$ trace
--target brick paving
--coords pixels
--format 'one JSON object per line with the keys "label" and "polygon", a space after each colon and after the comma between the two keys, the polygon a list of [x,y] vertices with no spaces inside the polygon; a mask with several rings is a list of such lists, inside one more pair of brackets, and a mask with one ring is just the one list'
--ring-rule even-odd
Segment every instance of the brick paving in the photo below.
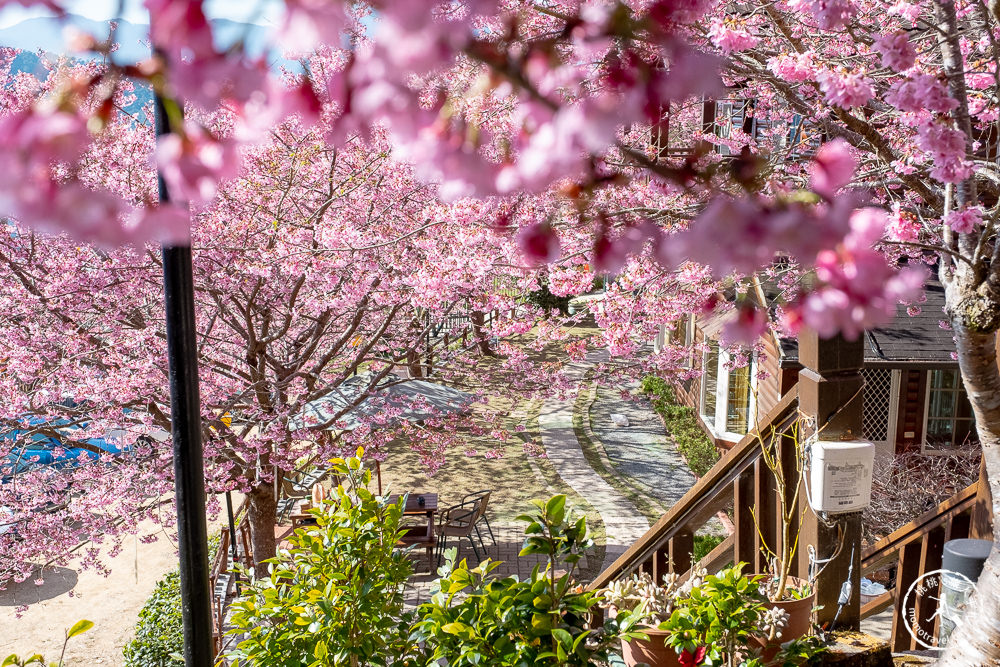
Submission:
{"label": "brick paving", "polygon": [[[523,524],[492,524],[497,541],[496,547],[491,544],[488,534],[484,534],[487,550],[486,556],[502,563],[493,573],[503,577],[514,575],[523,580],[530,576],[532,570],[537,564],[544,568],[546,562],[543,557],[535,555],[520,557],[518,555],[524,542]],[[427,559],[423,552],[413,552],[417,573],[407,585],[407,606],[416,606],[430,597],[434,582],[437,578],[437,574],[428,574]],[[467,559],[470,566],[475,564],[475,555],[467,540],[462,539],[457,556],[457,560]],[[581,569],[588,570],[592,565],[585,557],[581,562]],[[458,546],[453,537],[448,543],[449,547]]]}

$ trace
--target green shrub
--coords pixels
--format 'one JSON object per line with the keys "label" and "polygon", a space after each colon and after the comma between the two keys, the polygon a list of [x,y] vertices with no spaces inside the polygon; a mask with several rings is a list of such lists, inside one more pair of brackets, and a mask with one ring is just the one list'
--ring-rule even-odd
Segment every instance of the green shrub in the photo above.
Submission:
{"label": "green shrub", "polygon": [[692,559],[693,563],[697,563],[708,554],[724,540],[723,536],[713,535],[696,535],[694,538],[694,546]]}
{"label": "green shrub", "polygon": [[333,471],[346,482],[335,489],[333,498],[312,511],[317,526],[298,530],[287,540],[292,546],[269,561],[269,576],[253,580],[232,607],[233,632],[245,637],[227,657],[236,666],[276,666],[347,667],[401,665],[413,647],[408,638],[409,616],[404,610],[404,586],[414,569],[406,553],[395,548],[405,529],[401,528],[402,506],[370,492],[371,471],[363,468],[359,458],[333,460]]}
{"label": "green shrub", "polygon": [[668,382],[662,378],[654,376],[646,376],[642,382],[642,390],[649,395],[654,409],[663,417],[667,430],[674,440],[680,452],[685,458],[691,470],[700,477],[707,473],[720,458],[717,449],[699,425],[696,414],[692,408],[677,404],[675,392]]}
{"label": "green shrub", "polygon": [[[175,570],[164,576],[156,585],[153,592],[140,611],[135,636],[123,649],[123,653],[126,667],[183,667],[183,632],[182,609],[179,572]],[[213,562],[220,543],[220,537],[217,533],[209,537],[209,563]]]}
{"label": "green shrub", "polygon": [[135,638],[124,647],[125,666],[130,667],[183,667],[184,663],[179,656],[183,650],[183,635],[182,612],[179,571],[172,571],[160,580],[140,612]]}
{"label": "green shrub", "polygon": [[547,282],[543,282],[540,286],[538,290],[531,292],[526,297],[528,302],[549,311],[554,309],[559,311],[563,315],[569,315],[569,310],[570,296],[557,296],[552,293],[549,288]]}
{"label": "green shrub", "polygon": [[556,495],[547,501],[533,500],[533,511],[518,518],[528,523],[524,545],[519,555],[540,555],[546,559],[522,579],[515,576],[502,577],[494,572],[500,564],[488,559],[472,569],[465,560],[455,566],[453,551],[431,599],[419,607],[412,637],[420,642],[426,655],[418,663],[422,665],[446,664],[455,667],[585,667],[608,664],[610,650],[621,636],[633,631],[639,619],[609,619],[600,631],[590,627],[588,621],[598,602],[598,594],[578,588],[575,581],[579,560],[592,545],[584,517],[575,517],[567,507],[565,495]]}

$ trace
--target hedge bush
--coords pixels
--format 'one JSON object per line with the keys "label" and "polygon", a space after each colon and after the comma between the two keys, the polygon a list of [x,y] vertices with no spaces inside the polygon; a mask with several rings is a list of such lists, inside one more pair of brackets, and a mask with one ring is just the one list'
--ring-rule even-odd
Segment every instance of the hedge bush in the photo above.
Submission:
{"label": "hedge bush", "polygon": [[648,376],[643,379],[642,388],[650,397],[653,407],[663,418],[668,431],[693,472],[701,478],[721,458],[714,445],[699,425],[695,412],[692,408],[678,404],[673,389],[667,381],[662,378],[654,376]]}
{"label": "hedge bush", "polygon": [[183,650],[183,636],[182,613],[179,571],[172,571],[160,580],[140,612],[134,639],[124,647],[125,666],[130,667],[183,667],[184,663],[179,656]]}

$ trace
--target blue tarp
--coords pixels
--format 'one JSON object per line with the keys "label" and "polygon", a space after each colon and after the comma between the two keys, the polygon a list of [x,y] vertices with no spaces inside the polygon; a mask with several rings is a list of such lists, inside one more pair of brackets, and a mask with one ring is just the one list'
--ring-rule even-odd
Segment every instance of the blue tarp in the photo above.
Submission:
{"label": "blue tarp", "polygon": [[7,456],[0,460],[0,478],[5,480],[15,474],[42,466],[61,467],[71,467],[79,464],[83,455],[86,460],[96,460],[102,453],[121,454],[129,449],[106,439],[98,438],[78,439],[86,429],[86,425],[80,426],[63,419],[49,421],[38,417],[33,417],[26,420],[29,427],[47,425],[64,437],[62,439],[38,433],[28,435],[29,429],[16,429],[0,434],[0,440],[14,441],[18,443]]}

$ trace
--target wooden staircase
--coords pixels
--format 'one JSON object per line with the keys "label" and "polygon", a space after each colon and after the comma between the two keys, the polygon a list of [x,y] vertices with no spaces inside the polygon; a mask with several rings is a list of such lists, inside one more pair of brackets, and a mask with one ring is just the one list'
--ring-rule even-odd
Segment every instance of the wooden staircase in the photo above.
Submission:
{"label": "wooden staircase", "polygon": [[[741,440],[640,539],[590,584],[591,591],[635,572],[647,572],[658,580],[669,571],[687,577],[694,566],[714,572],[733,562],[749,562],[749,571],[766,572],[766,564],[759,548],[762,539],[775,549],[780,535],[780,518],[773,478],[761,455],[761,440],[769,444],[776,438],[784,462],[793,457],[793,439],[787,436],[800,417],[798,387],[793,388],[762,421],[761,439],[751,434]],[[940,568],[944,543],[952,538],[990,537],[992,521],[988,486],[982,476],[979,481],[866,549],[861,556],[861,576],[895,567],[894,586],[884,594],[861,607],[862,619],[891,607],[895,608],[890,645],[893,652],[918,649],[901,620],[899,605],[912,583],[923,574]],[[695,532],[720,511],[731,513],[735,531],[698,563],[690,562]],[[802,544],[790,574],[806,579],[810,570],[809,556]],[[934,618],[936,600],[926,595],[918,614],[922,619]],[[934,620],[924,630],[936,633]],[[800,493],[800,502],[805,504],[805,493]],[[750,509],[757,507],[756,520]]]}

